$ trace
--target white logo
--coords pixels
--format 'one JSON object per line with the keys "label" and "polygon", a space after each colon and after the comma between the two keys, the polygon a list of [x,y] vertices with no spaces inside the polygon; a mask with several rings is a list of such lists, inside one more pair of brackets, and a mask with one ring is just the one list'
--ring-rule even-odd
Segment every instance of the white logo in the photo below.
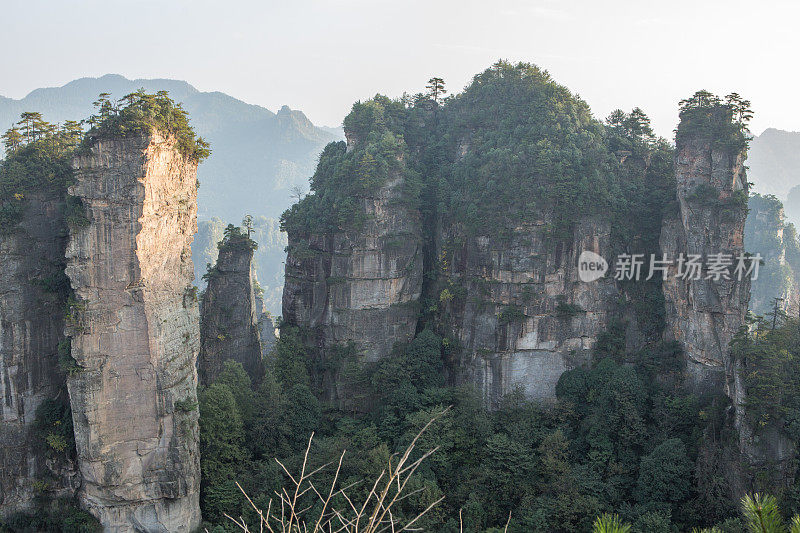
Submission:
{"label": "white logo", "polygon": [[578,276],[581,281],[586,282],[592,282],[597,280],[604,276],[608,269],[608,263],[603,257],[591,251],[583,251],[579,257],[578,266]]}

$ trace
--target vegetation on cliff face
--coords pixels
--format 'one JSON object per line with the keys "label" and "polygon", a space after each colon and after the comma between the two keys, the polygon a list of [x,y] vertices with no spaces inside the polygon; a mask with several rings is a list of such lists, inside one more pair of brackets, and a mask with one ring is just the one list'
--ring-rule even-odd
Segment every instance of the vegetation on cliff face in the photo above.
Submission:
{"label": "vegetation on cliff face", "polygon": [[700,138],[712,140],[716,148],[723,149],[732,154],[738,154],[747,148],[750,136],[747,124],[752,116],[752,112],[749,101],[744,99],[736,93],[731,93],[723,99],[705,90],[695,92],[693,96],[680,102],[680,124],[676,131],[676,142],[680,144],[684,139],[695,138]]}
{"label": "vegetation on cliff face", "polygon": [[[736,437],[726,419],[731,407],[726,396],[696,396],[683,389],[684,362],[679,343],[663,341],[665,305],[659,276],[649,282],[623,283],[618,312],[594,348],[594,364],[562,374],[554,404],[545,406],[525,399],[521,393],[509,394],[497,411],[487,412],[473,390],[448,386],[444,377],[458,345],[445,334],[447,316],[435,313],[438,301],[459,298],[460,287],[450,283],[423,305],[418,336],[375,364],[358,363],[353,348],[342,347],[332,364],[346,404],[370,405],[367,413],[348,412],[325,405],[314,426],[317,432],[310,457],[321,463],[334,457],[329,447],[338,444],[360,460],[403,449],[409,434],[441,406],[453,406],[427,437],[431,446],[440,446],[421,476],[420,487],[430,502],[442,494],[445,499],[420,527],[434,531],[460,531],[459,515],[467,531],[500,531],[508,521],[508,531],[589,531],[598,514],[614,512],[636,532],[670,532],[717,525],[726,532],[744,530],[737,503],[728,490]],[[317,224],[323,204],[329,208],[359,187],[378,188],[385,178],[363,180],[354,163],[388,131],[403,142],[402,160],[416,194],[409,198],[433,228],[442,221],[467,236],[486,235],[499,239],[523,223],[546,220],[552,242],[570,239],[577,219],[589,215],[611,222],[613,251],[659,254],[663,218],[677,210],[673,144],[656,137],[643,110],[615,111],[602,123],[592,118],[587,106],[535,66],[500,62],[478,75],[462,94],[444,99],[423,94],[393,102],[382,97],[356,105],[344,125],[350,144],[331,145],[321,159],[310,197],[284,214],[284,228],[304,237],[349,229],[352,216]],[[749,103],[734,94],[723,100],[702,91],[681,103],[682,123],[676,134],[679,143],[691,137],[707,138],[732,153],[747,147]],[[781,406],[782,417],[793,408],[792,400],[768,396],[794,384],[784,382],[794,355],[765,347],[766,359],[755,347],[743,344],[737,349],[751,351],[747,385],[750,402]],[[305,377],[321,375],[301,336],[312,334],[284,325],[274,364],[292,363]],[[798,487],[773,487],[788,514],[798,510]],[[642,338],[642,349],[629,350],[625,336],[632,325]],[[444,264],[428,254],[425,279],[437,277]],[[305,443],[294,443],[282,457],[297,465]],[[722,210],[743,208],[741,197],[723,206],[716,194],[714,206]],[[515,321],[516,311],[510,305],[501,312],[503,321]],[[580,311],[563,309],[565,316]]]}
{"label": "vegetation on cliff face", "polygon": [[[743,330],[731,344],[732,355],[742,363],[747,402],[746,413],[757,432],[767,427],[776,427],[787,434],[794,443],[800,443],[800,321],[789,317],[779,309],[777,316],[753,317],[749,330]],[[794,498],[800,497],[797,493]]]}
{"label": "vegetation on cliff face", "polygon": [[178,151],[184,156],[199,163],[210,155],[211,151],[208,143],[196,135],[194,130],[189,123],[188,113],[184,110],[181,104],[176,104],[164,90],[152,95],[141,89],[123,97],[116,103],[112,102],[107,93],[101,94],[95,104],[98,112],[87,120],[90,127],[82,144],[83,149],[89,147],[99,138],[109,138],[148,135],[157,130],[162,134],[172,136],[176,139]]}
{"label": "vegetation on cliff face", "polygon": [[59,127],[46,122],[39,113],[22,113],[20,122],[2,135],[7,156],[5,161],[0,162],[0,233],[10,233],[21,219],[26,205],[27,196],[34,192],[52,191],[58,194],[65,195],[66,188],[72,183],[73,175],[70,163],[71,157],[82,137],[82,130],[77,123],[69,122]]}
{"label": "vegetation on cliff face", "polygon": [[349,151],[344,142],[331,143],[323,150],[316,170],[310,181],[311,193],[285,212],[281,220],[281,229],[296,234],[352,229],[357,230],[365,221],[360,199],[372,194],[391,179],[404,177],[404,185],[407,189],[419,179],[407,165],[408,149],[404,137],[404,126],[408,113],[403,103],[379,95],[371,100],[354,104],[352,111],[345,119],[344,127],[351,144]]}
{"label": "vegetation on cliff face", "polygon": [[755,194],[750,197],[748,202],[749,212],[745,228],[745,249],[752,254],[759,253],[762,257],[764,262],[759,271],[758,279],[752,281],[750,309],[756,314],[764,316],[773,311],[774,298],[783,298],[782,306],[795,307],[798,303],[797,289],[800,285],[800,242],[794,225],[785,221],[782,204],[775,196]]}

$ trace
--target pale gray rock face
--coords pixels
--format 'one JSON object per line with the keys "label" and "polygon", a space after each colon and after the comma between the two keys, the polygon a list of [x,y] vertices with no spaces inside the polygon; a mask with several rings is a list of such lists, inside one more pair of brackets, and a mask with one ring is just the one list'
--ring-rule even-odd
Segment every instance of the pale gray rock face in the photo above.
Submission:
{"label": "pale gray rock face", "polygon": [[451,288],[452,299],[447,308],[463,351],[462,358],[456,365],[456,381],[476,384],[482,392],[487,405],[495,408],[503,395],[520,388],[528,398],[553,399],[558,378],[566,371],[589,362],[592,347],[607,324],[618,292],[613,278],[606,277],[590,282],[582,282],[577,275],[578,259],[582,251],[590,251],[607,258],[610,250],[610,224],[604,220],[586,218],[576,224],[572,241],[557,243],[552,251],[546,239],[546,221],[514,228],[511,238],[506,242],[490,235],[449,240],[465,243],[445,255],[449,265],[445,272]]}
{"label": "pale gray rock face", "polygon": [[[688,374],[687,384],[699,393],[726,393],[733,403],[732,422],[738,433],[738,449],[747,468],[742,471],[737,464],[731,465],[733,491],[744,492],[754,472],[771,472],[773,484],[788,486],[791,482],[796,449],[790,439],[777,427],[752,428],[746,419],[746,393],[743,382],[741,362],[733,359],[729,350],[730,341],[744,323],[750,297],[751,278],[724,280],[677,280],[674,269],[663,283],[667,316],[667,337],[679,341],[684,349]],[[743,154],[732,154],[714,147],[710,139],[694,139],[678,143],[676,154],[677,195],[680,207],[679,213],[665,219],[661,237],[661,249],[673,258],[681,253],[707,255],[717,253],[738,255],[744,251],[744,226],[747,213],[745,209],[731,209],[726,201],[737,191],[747,191]],[[719,202],[702,202],[690,194],[701,184],[709,185],[719,192]]]}
{"label": "pale gray rock face", "polygon": [[205,385],[212,384],[221,371],[226,360],[232,360],[240,363],[253,381],[259,381],[264,373],[257,304],[252,278],[252,269],[253,249],[242,243],[230,242],[221,246],[215,268],[208,280],[208,284],[203,298],[201,318],[201,345],[199,363],[200,382]]}
{"label": "pale gray rock face", "polygon": [[[286,323],[306,328],[312,336],[311,342],[320,359],[328,357],[333,346],[354,342],[363,360],[375,361],[389,354],[395,343],[410,341],[414,336],[417,320],[417,305],[422,289],[423,257],[419,214],[400,203],[403,179],[395,176],[370,196],[359,199],[368,219],[359,232],[341,232],[303,236],[290,234],[283,299],[283,317]],[[335,376],[325,386],[329,400],[337,397]]]}
{"label": "pale gray rock face", "polygon": [[[674,260],[681,254],[700,254],[704,262],[710,254],[723,253],[737,256],[744,251],[743,239],[746,209],[722,209],[718,203],[699,200],[691,194],[700,186],[709,186],[719,192],[719,201],[724,205],[736,192],[747,189],[743,154],[733,154],[713,147],[712,139],[694,139],[678,143],[675,162],[679,213],[665,217],[660,242],[662,251]],[[728,352],[729,343],[744,322],[750,295],[750,279],[712,280],[684,280],[676,278],[676,269],[674,265],[663,284],[666,303],[667,337],[680,342],[685,352],[689,385],[700,392],[726,391],[733,399],[738,393]]]}
{"label": "pale gray rock face", "polygon": [[57,479],[50,488],[58,492],[52,496],[71,494],[80,482],[76,466],[66,457],[63,465],[47,464],[46,458],[40,454],[42,443],[34,443],[31,429],[37,409],[43,401],[65,395],[65,377],[59,368],[58,344],[63,340],[64,295],[52,292],[53,285],[63,274],[63,256],[67,238],[62,214],[64,198],[62,193],[41,191],[27,195],[25,212],[21,221],[11,234],[0,236],[0,366],[0,514],[31,508],[36,492],[33,485],[36,480]]}
{"label": "pale gray rock face", "polygon": [[68,329],[72,337],[72,355],[83,370],[68,378],[79,463],[84,482],[79,495],[84,506],[99,518],[107,532],[188,532],[199,526],[199,468],[196,358],[199,350],[198,306],[191,287],[193,276],[190,247],[196,228],[196,164],[180,155],[173,140],[155,134],[143,137],[97,140],[88,153],[77,156],[73,162],[77,181],[69,192],[83,201],[91,222],[88,226],[72,233],[66,253],[67,273],[79,304],[73,307]]}

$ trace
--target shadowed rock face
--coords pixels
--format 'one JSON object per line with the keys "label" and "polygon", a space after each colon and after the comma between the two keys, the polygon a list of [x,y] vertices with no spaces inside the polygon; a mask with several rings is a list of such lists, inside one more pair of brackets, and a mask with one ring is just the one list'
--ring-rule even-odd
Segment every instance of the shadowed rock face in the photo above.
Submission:
{"label": "shadowed rock face", "polygon": [[[325,358],[332,347],[353,341],[364,360],[374,361],[388,354],[396,342],[409,342],[415,334],[418,313],[417,304],[421,293],[423,261],[420,220],[419,214],[400,203],[402,192],[402,177],[391,179],[370,196],[359,199],[368,220],[359,232],[340,232],[302,236],[289,234],[289,251],[286,263],[286,280],[283,296],[283,317],[285,322],[306,329],[310,334],[310,342],[320,358]],[[337,396],[335,379],[325,381],[325,394],[334,400]],[[302,250],[297,246],[301,241],[308,242],[308,248]]]}
{"label": "shadowed rock face", "polygon": [[[67,456],[65,464],[52,471],[41,452],[41,442],[35,443],[31,429],[37,408],[45,400],[66,396],[64,375],[59,369],[58,344],[64,340],[63,323],[65,296],[57,291],[57,283],[63,276],[63,256],[67,241],[62,212],[64,200],[63,194],[43,191],[28,195],[25,215],[13,233],[0,237],[0,372],[0,503],[0,514],[29,508],[35,495],[33,481],[56,477],[62,495],[69,494],[80,483],[77,471]],[[51,462],[50,467],[58,466]]]}
{"label": "shadowed rock face", "polygon": [[617,294],[614,279],[605,278],[589,283],[580,281],[577,274],[578,258],[584,250],[608,257],[611,225],[605,221],[586,219],[576,225],[572,241],[557,244],[557,249],[549,251],[544,220],[539,224],[515,228],[509,241],[486,236],[464,239],[464,245],[452,251],[447,277],[453,289],[453,301],[448,306],[457,336],[463,348],[462,358],[456,366],[456,382],[474,382],[483,392],[487,405],[495,407],[503,395],[519,387],[528,397],[542,399],[555,398],[555,386],[563,372],[589,362],[590,350],[605,327]]}
{"label": "shadowed rock face", "polygon": [[263,377],[264,371],[259,325],[259,316],[252,277],[253,248],[245,241],[231,241],[222,243],[215,267],[209,278],[202,304],[201,329],[201,346],[199,362],[200,382],[206,385],[212,383],[222,370],[224,361],[232,360],[240,363],[253,381],[257,382]]}
{"label": "shadowed rock face", "polygon": [[[724,253],[735,257],[744,252],[743,238],[746,210],[732,205],[734,192],[747,189],[744,165],[744,153],[732,154],[725,150],[713,147],[712,139],[697,138],[680,141],[677,146],[675,163],[679,212],[665,218],[661,236],[661,249],[670,259],[676,259],[679,255],[700,254],[705,262],[710,254]],[[741,387],[732,382],[733,374],[728,355],[728,345],[744,321],[748,306],[750,291],[750,279],[746,276],[742,281],[719,279],[682,280],[676,277],[677,266],[673,266],[663,284],[668,326],[667,336],[680,342],[685,350],[689,385],[701,392],[727,391],[733,399]],[[700,187],[710,187],[719,193],[719,199],[711,202],[693,194]]]}
{"label": "shadowed rock face", "polygon": [[199,350],[198,307],[191,286],[193,275],[190,247],[196,228],[196,164],[179,155],[173,139],[153,136],[97,140],[88,154],[77,156],[73,162],[77,181],[69,192],[82,200],[91,223],[72,234],[67,251],[67,271],[78,302],[71,310],[72,355],[83,370],[68,378],[80,469],[84,479],[80,499],[109,532],[189,532],[199,525],[199,467],[195,361]]}

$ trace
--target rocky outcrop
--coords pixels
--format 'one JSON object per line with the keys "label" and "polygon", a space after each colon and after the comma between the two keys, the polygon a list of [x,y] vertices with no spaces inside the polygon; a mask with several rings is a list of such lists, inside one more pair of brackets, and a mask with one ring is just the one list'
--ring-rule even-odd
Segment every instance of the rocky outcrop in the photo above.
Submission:
{"label": "rocky outcrop", "polygon": [[80,369],[67,379],[75,427],[76,446],[83,480],[80,496],[83,505],[99,518],[107,532],[188,532],[199,526],[199,468],[195,362],[199,348],[198,307],[191,285],[193,274],[190,246],[196,229],[196,163],[177,152],[175,140],[157,135],[99,139],[73,161],[77,182],[69,191],[82,200],[91,223],[72,234],[66,253],[68,264],[66,271],[76,296],[68,325],[72,340],[72,355]]}
{"label": "rocky outcrop", "polygon": [[682,254],[688,260],[690,255],[699,256],[703,264],[708,266],[711,255],[722,253],[736,261],[737,257],[745,251],[743,242],[747,191],[743,152],[733,154],[727,147],[719,147],[714,138],[699,136],[678,137],[675,162],[679,211],[665,217],[661,238],[661,248],[670,260],[676,261],[664,279],[663,288],[666,303],[667,337],[680,342],[685,352],[688,384],[697,391],[711,393],[726,390],[732,398],[743,392],[735,382],[734,373],[728,352],[728,345],[743,323],[747,311],[750,291],[750,277],[744,275],[740,281],[734,272],[735,264],[731,267],[727,278],[714,279],[705,268],[698,276],[692,275],[680,279],[677,261]]}
{"label": "rocky outcrop", "polygon": [[589,363],[591,350],[599,334],[605,329],[617,292],[614,280],[608,277],[585,283],[579,279],[577,269],[581,252],[590,251],[602,256],[609,256],[611,224],[598,218],[587,218],[576,224],[572,240],[555,244],[547,238],[547,220],[513,229],[511,239],[505,240],[486,235],[459,239],[452,235],[445,242],[464,242],[453,249],[446,244],[442,256],[446,258],[446,286],[439,295],[439,299],[461,345],[462,356],[455,365],[457,382],[472,382],[482,390],[487,405],[495,407],[503,395],[517,388],[522,389],[528,397],[542,399],[555,398],[555,386],[564,371]]}
{"label": "rocky outcrop", "polygon": [[46,484],[61,495],[69,494],[80,484],[77,469],[66,455],[63,461],[54,461],[42,451],[47,448],[42,435],[35,435],[33,426],[37,409],[46,399],[66,401],[65,376],[59,366],[59,345],[64,346],[63,322],[68,284],[63,272],[67,233],[63,218],[64,194],[54,191],[42,191],[27,195],[25,212],[18,226],[10,233],[0,238],[0,379],[0,514],[30,508],[36,493],[34,482],[39,482],[39,489]]}
{"label": "rocky outcrop", "polygon": [[239,361],[254,382],[260,381],[264,373],[259,323],[259,315],[252,274],[254,243],[247,235],[229,233],[221,243],[216,263],[207,276],[208,284],[203,297],[201,319],[201,346],[198,366],[201,384],[212,384],[223,368],[223,363],[227,360]]}
{"label": "rocky outcrop", "polygon": [[773,311],[776,298],[780,298],[779,307],[787,312],[798,309],[800,294],[797,289],[800,284],[800,266],[796,259],[800,250],[794,228],[788,225],[781,202],[777,198],[755,194],[748,201],[749,210],[745,226],[745,247],[748,252],[760,254],[764,262],[760,269],[758,278],[753,280],[751,287],[750,310],[757,315],[765,316]]}
{"label": "rocky outcrop", "polygon": [[[289,250],[286,262],[286,279],[283,296],[283,318],[285,322],[302,328],[318,359],[330,358],[334,347],[353,343],[362,360],[375,361],[388,354],[396,342],[410,342],[416,330],[419,298],[421,293],[423,260],[419,214],[402,203],[403,178],[394,175],[372,194],[357,199],[366,217],[364,227],[358,231],[346,231],[300,235],[289,232]],[[324,377],[323,389],[330,400],[337,397],[335,377],[329,375]]]}

